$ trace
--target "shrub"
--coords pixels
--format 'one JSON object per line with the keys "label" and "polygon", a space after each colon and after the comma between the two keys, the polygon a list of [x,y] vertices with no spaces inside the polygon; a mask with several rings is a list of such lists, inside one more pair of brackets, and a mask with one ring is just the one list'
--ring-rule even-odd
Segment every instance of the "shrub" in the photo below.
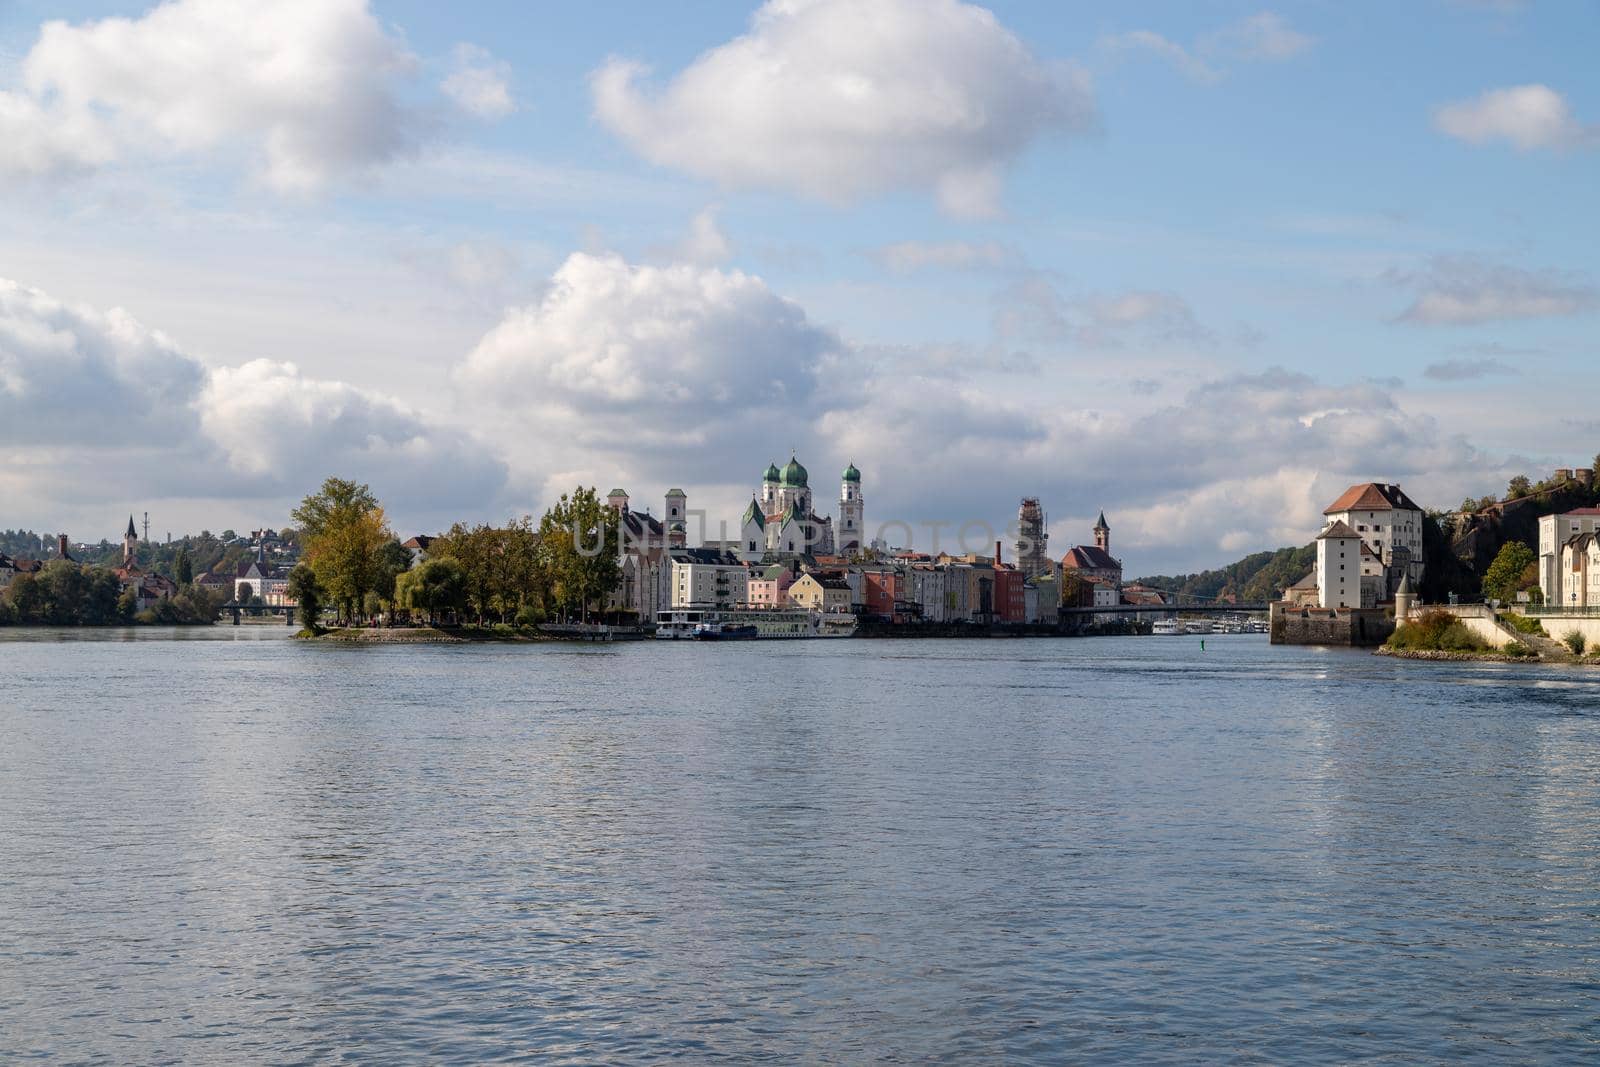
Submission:
{"label": "shrub", "polygon": [[517,625],[525,627],[533,627],[537,626],[545,621],[544,613],[533,605],[525,605],[517,612],[516,619]]}
{"label": "shrub", "polygon": [[1488,645],[1452,613],[1441,609],[1431,609],[1399,626],[1388,641],[1388,646],[1397,649],[1421,651],[1453,651],[1466,652],[1487,650]]}
{"label": "shrub", "polygon": [[1570,630],[1562,638],[1563,643],[1571,650],[1574,655],[1582,656],[1586,649],[1586,637],[1580,630]]}
{"label": "shrub", "polygon": [[1500,621],[1509,628],[1521,634],[1545,634],[1542,622],[1538,619],[1516,613],[1508,613],[1500,616]]}
{"label": "shrub", "polygon": [[1505,646],[1502,651],[1509,656],[1521,658],[1526,658],[1533,657],[1535,654],[1533,650],[1520,642],[1512,641]]}

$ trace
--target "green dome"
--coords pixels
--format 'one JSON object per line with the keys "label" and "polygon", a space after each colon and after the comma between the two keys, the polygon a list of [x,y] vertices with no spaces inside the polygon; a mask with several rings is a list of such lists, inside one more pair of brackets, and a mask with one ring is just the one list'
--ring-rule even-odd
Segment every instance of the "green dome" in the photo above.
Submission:
{"label": "green dome", "polygon": [[842,475],[842,480],[848,482],[859,482],[861,477],[859,470],[854,466],[853,462],[847,466]]}
{"label": "green dome", "polygon": [[792,456],[790,462],[785,465],[781,473],[780,480],[781,484],[788,487],[803,488],[808,485],[808,471]]}
{"label": "green dome", "polygon": [[780,473],[776,465],[771,463],[766,469],[763,476],[763,482],[775,482],[779,481]]}

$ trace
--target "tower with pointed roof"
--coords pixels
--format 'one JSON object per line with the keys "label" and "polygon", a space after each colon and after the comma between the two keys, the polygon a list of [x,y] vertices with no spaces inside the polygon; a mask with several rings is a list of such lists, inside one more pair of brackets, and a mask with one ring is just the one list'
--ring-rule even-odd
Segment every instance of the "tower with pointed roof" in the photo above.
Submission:
{"label": "tower with pointed roof", "polygon": [[1096,546],[1109,555],[1110,551],[1110,530],[1102,510],[1093,531]]}
{"label": "tower with pointed roof", "polygon": [[865,546],[864,521],[864,499],[861,492],[861,473],[851,461],[841,475],[841,492],[838,531],[837,529],[838,554],[849,557],[859,555]]}
{"label": "tower with pointed roof", "polygon": [[130,514],[126,531],[123,540],[124,553],[123,560],[124,567],[131,567],[136,563],[138,535],[132,514]]}

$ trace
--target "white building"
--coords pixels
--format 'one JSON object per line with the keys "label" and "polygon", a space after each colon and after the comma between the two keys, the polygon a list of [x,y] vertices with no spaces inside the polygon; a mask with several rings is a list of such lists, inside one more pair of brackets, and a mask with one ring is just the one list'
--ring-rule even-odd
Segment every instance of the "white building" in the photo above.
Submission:
{"label": "white building", "polygon": [[1584,594],[1581,586],[1575,586],[1571,578],[1572,572],[1562,561],[1565,546],[1576,536],[1594,533],[1600,530],[1600,508],[1582,508],[1564,514],[1543,516],[1539,520],[1538,552],[1539,586],[1546,604],[1553,606],[1575,606]]}
{"label": "white building", "polygon": [[1323,608],[1359,608],[1365,606],[1362,602],[1361,557],[1363,540],[1361,536],[1345,522],[1335,520],[1316,538],[1317,554],[1316,570],[1319,596],[1318,605]]}
{"label": "white building", "polygon": [[698,549],[673,550],[671,564],[671,608],[736,608],[748,603],[748,569],[736,556],[712,550]]}
{"label": "white building", "polygon": [[1352,485],[1323,513],[1328,523],[1345,525],[1373,552],[1385,572],[1386,586],[1377,599],[1388,600],[1404,574],[1409,574],[1414,585],[1420,585],[1424,575],[1423,510],[1397,485],[1372,482]]}
{"label": "white building", "polygon": [[1600,534],[1585,532],[1572,535],[1561,547],[1560,566],[1566,599],[1561,603],[1568,607],[1586,608],[1600,605]]}

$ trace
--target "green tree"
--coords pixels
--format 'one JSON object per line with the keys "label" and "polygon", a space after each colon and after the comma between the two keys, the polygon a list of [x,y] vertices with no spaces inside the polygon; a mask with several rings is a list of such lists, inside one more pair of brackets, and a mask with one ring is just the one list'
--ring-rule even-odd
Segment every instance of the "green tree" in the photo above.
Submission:
{"label": "green tree", "polygon": [[1518,590],[1525,587],[1521,584],[1530,577],[1536,577],[1536,556],[1530,547],[1521,541],[1508,541],[1501,548],[1495,559],[1485,571],[1482,587],[1485,598],[1509,602]]}
{"label": "green tree", "polygon": [[599,498],[595,489],[579,487],[571,494],[564,494],[541,520],[538,539],[550,579],[552,595],[557,607],[566,615],[576,610],[586,622],[591,606],[599,606],[620,582],[619,531],[617,514]]}
{"label": "green tree", "polygon": [[394,539],[380,505],[367,486],[330,476],[317,493],[307,496],[291,515],[302,531],[303,557],[312,566],[327,599],[337,607],[341,621],[349,621],[367,593],[378,589],[384,544]]}
{"label": "green tree", "polygon": [[468,600],[466,570],[459,561],[449,556],[431,556],[427,561],[399,576],[396,583],[397,605],[406,610],[426,613],[430,624],[435,623],[442,612],[463,610]]}
{"label": "green tree", "polygon": [[303,562],[296,565],[290,572],[285,589],[286,595],[296,601],[305,628],[314,634],[318,632],[322,593],[315,571],[309,564]]}
{"label": "green tree", "polygon": [[182,586],[192,585],[194,579],[193,566],[187,548],[179,548],[173,567],[175,580]]}
{"label": "green tree", "polygon": [[1532,491],[1532,485],[1529,478],[1525,475],[1517,475],[1509,480],[1507,494],[1508,499],[1518,499],[1528,496]]}

